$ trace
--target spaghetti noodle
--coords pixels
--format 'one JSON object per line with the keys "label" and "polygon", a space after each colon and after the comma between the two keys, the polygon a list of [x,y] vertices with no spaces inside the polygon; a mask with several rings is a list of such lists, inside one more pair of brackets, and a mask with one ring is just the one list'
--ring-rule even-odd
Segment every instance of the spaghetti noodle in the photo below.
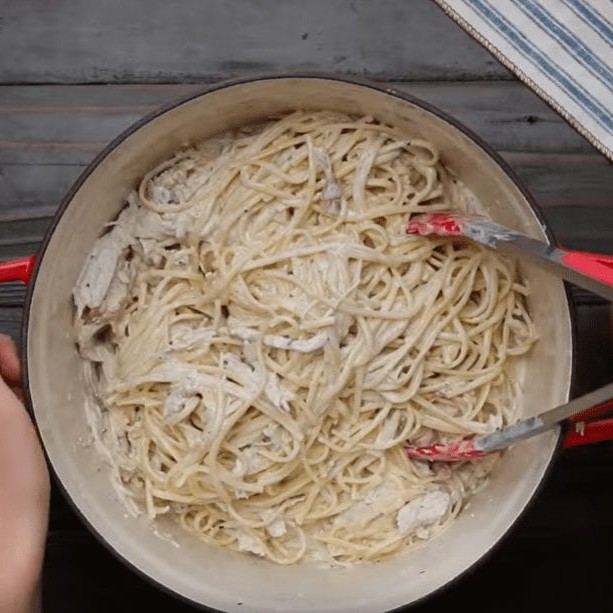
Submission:
{"label": "spaghetti noodle", "polygon": [[405,457],[404,441],[422,444],[488,432],[517,418],[517,395],[509,368],[534,343],[535,331],[523,301],[528,289],[517,277],[513,263],[479,246],[404,235],[405,222],[411,213],[467,207],[462,186],[443,165],[434,146],[367,117],[358,118],[323,112],[296,112],[251,128],[227,133],[178,154],[147,174],[107,234],[97,240],[74,291],[76,335],[95,401],[89,408],[93,433],[112,466],[113,482],[134,511],[175,516],[183,527],[209,542],[259,555],[281,564],[318,559],[337,565],[379,559],[444,529],[491,468],[494,459],[437,468]]}

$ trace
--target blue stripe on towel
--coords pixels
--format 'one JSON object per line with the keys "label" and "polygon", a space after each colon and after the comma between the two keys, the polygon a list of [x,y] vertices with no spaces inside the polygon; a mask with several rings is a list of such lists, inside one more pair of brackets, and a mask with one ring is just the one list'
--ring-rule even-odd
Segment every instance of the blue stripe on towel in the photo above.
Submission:
{"label": "blue stripe on towel", "polygon": [[572,32],[561,23],[543,7],[532,0],[511,0],[533,23],[541,28],[552,37],[572,55],[574,59],[580,63],[604,85],[613,92],[613,70],[596,55]]}
{"label": "blue stripe on towel", "polygon": [[613,25],[598,11],[582,0],[562,0],[566,6],[576,14],[584,23],[590,27],[607,43],[613,47]]}
{"label": "blue stripe on towel", "polygon": [[545,54],[537,49],[505,18],[486,0],[464,0],[498,31],[503,35],[512,46],[540,69],[556,83],[587,113],[592,116],[594,120],[609,132],[613,132],[613,117],[610,111],[601,106],[598,101],[591,98],[575,80],[572,76],[554,62]]}

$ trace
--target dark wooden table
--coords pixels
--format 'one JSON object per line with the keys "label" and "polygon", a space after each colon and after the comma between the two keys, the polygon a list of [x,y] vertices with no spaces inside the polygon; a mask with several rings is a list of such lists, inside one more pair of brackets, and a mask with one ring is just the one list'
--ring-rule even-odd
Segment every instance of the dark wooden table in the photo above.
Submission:
{"label": "dark wooden table", "polygon": [[[455,115],[501,152],[531,189],[559,241],[567,247],[613,253],[613,166],[427,0],[294,0],[176,1],[0,0],[0,260],[35,252],[60,199],[96,152],[124,128],[161,104],[222,78],[266,71],[313,69],[363,75],[401,87]],[[613,610],[613,442],[562,452],[537,499],[499,547],[481,566],[440,594],[415,607],[418,612],[447,611],[465,605],[475,612]],[[50,613],[176,611],[192,610],[128,571],[91,536],[54,488],[43,587],[44,610]],[[613,378],[609,305],[584,291],[572,292],[578,315],[577,394],[599,386]],[[18,339],[24,289],[10,284],[0,288],[0,329]]]}

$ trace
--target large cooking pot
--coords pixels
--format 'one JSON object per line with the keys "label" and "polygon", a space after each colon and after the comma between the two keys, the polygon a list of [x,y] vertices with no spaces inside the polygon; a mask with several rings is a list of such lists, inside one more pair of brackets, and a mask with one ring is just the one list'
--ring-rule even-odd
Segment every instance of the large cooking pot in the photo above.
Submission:
{"label": "large cooking pot", "polygon": [[[154,527],[146,518],[130,518],[111,487],[107,467],[94,447],[83,444],[90,439],[84,409],[86,392],[72,330],[71,292],[86,256],[107,222],[116,216],[126,197],[146,171],[184,146],[224,130],[295,109],[328,109],[371,115],[436,144],[446,164],[466,182],[494,220],[546,241],[551,238],[535,203],[503,160],[469,130],[428,104],[391,89],[352,79],[313,75],[260,77],[223,83],[171,105],[143,119],[118,137],[94,160],[65,197],[37,256],[26,302],[24,328],[25,390],[52,468],[64,492],[91,530],[121,559],[153,581],[192,602],[227,611],[342,612],[368,612],[389,610],[412,603],[449,583],[480,560],[512,526],[536,492],[552,460],[560,436],[557,430],[543,434],[509,449],[495,469],[486,488],[479,492],[451,527],[435,539],[384,562],[347,569],[323,569],[304,565],[278,566],[259,558],[206,545],[161,518]],[[571,316],[563,282],[539,270],[524,265],[521,270],[533,289],[528,305],[541,337],[523,374],[521,405],[526,416],[567,401],[571,382],[573,346]]]}

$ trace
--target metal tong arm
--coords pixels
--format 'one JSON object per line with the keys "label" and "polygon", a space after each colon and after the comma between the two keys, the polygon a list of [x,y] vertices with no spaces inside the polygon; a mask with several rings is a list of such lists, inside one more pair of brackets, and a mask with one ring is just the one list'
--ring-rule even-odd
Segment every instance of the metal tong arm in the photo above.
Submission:
{"label": "metal tong arm", "polygon": [[502,240],[497,243],[497,249],[502,252],[508,252],[513,255],[519,255],[528,260],[532,260],[541,267],[549,270],[554,274],[568,281],[595,293],[609,300],[613,300],[613,257],[609,256],[568,250],[541,242],[519,233],[512,233],[516,235],[513,242],[506,242]]}
{"label": "metal tong arm", "polygon": [[572,400],[564,404],[491,433],[478,437],[475,441],[475,445],[480,451],[488,452],[503,449],[515,443],[551,429],[558,424],[562,425],[567,420],[588,414],[592,417],[609,409],[613,400],[613,382],[604,386]]}

